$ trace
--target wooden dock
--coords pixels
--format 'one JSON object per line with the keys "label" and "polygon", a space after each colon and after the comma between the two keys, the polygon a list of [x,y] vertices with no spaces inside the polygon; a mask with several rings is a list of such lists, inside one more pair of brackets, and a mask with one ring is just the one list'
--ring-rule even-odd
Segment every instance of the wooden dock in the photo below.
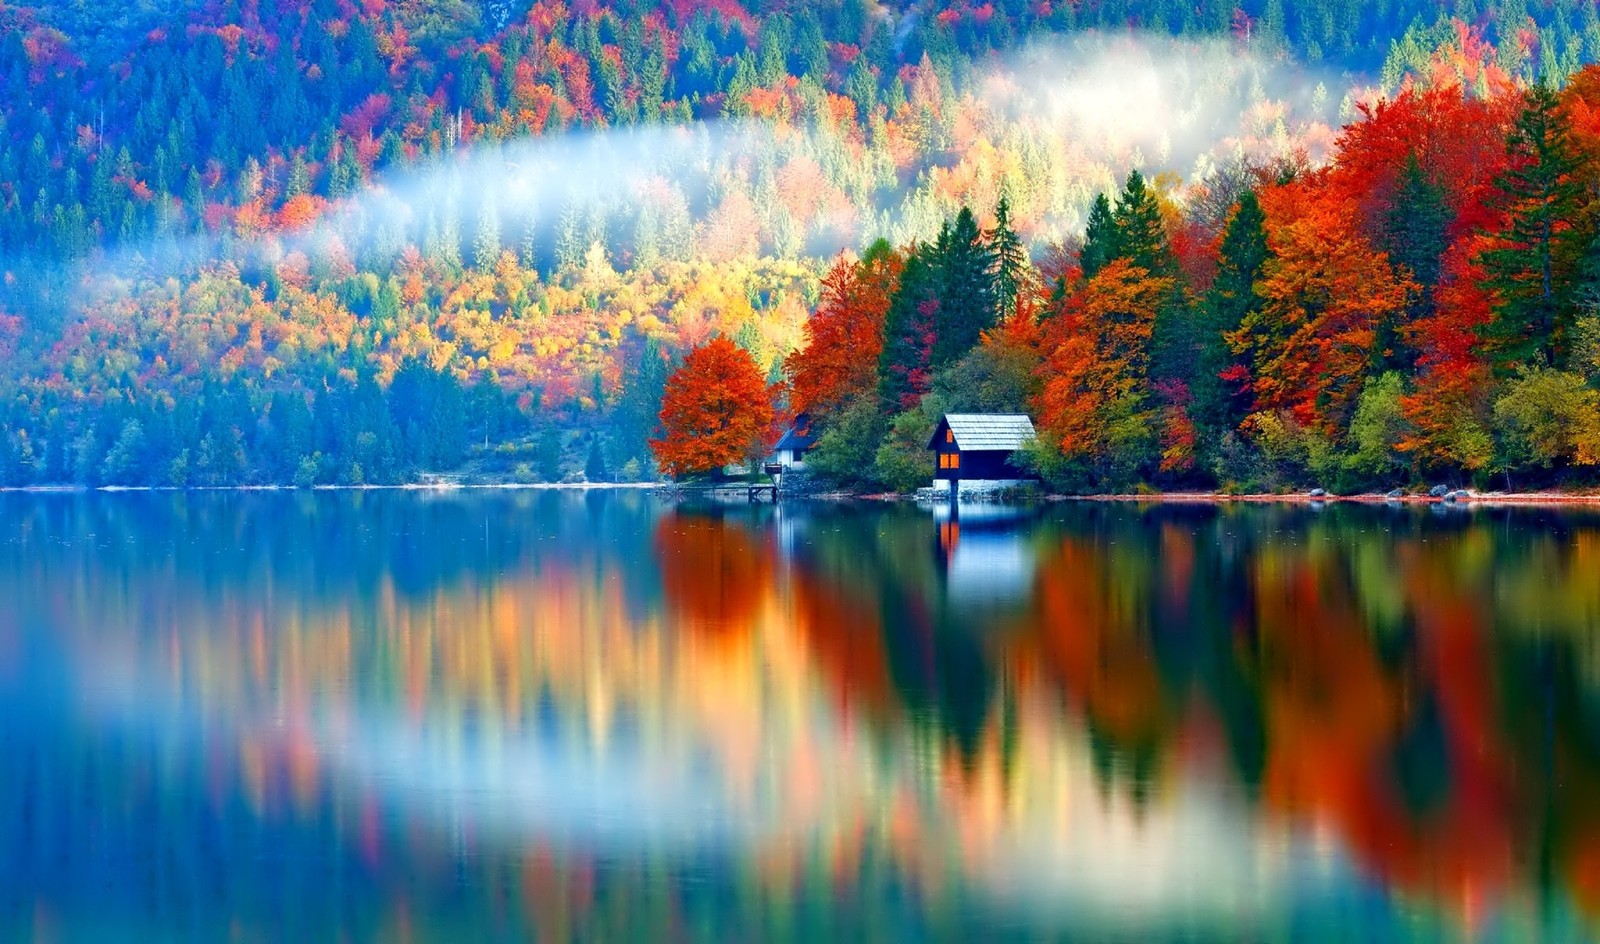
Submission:
{"label": "wooden dock", "polygon": [[777,483],[727,482],[689,485],[675,484],[663,485],[659,491],[663,496],[676,499],[699,498],[724,501],[736,501],[742,499],[751,504],[765,502],[776,503],[780,497]]}

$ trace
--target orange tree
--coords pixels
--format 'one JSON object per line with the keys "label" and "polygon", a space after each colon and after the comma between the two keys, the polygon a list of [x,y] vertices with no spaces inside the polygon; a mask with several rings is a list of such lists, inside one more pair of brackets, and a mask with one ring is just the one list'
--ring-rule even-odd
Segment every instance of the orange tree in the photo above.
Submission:
{"label": "orange tree", "polygon": [[713,471],[729,464],[759,458],[774,441],[776,415],[773,392],[764,381],[760,369],[747,351],[720,335],[689,352],[683,362],[667,381],[660,414],[664,436],[649,442],[660,465],[669,476],[678,477]]}
{"label": "orange tree", "polygon": [[1089,464],[1100,478],[1128,473],[1142,461],[1158,417],[1150,410],[1149,347],[1157,312],[1174,281],[1157,276],[1121,257],[1105,265],[1092,278],[1079,282],[1052,304],[1040,326],[1043,389],[1034,402],[1043,439],[1055,445],[1065,459]]}
{"label": "orange tree", "polygon": [[872,393],[878,381],[877,366],[884,343],[885,316],[897,284],[902,263],[897,253],[885,248],[858,262],[841,257],[823,280],[821,304],[806,325],[807,344],[788,358],[792,406],[796,413],[811,413],[816,417],[831,416],[854,399]]}

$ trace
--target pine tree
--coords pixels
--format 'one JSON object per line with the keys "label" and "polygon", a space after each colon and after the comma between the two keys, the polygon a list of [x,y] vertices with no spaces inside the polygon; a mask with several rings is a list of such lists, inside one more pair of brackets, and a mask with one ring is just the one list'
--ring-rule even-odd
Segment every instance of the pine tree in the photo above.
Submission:
{"label": "pine tree", "polygon": [[1085,278],[1093,278],[1113,259],[1119,256],[1117,232],[1110,200],[1103,193],[1096,196],[1091,207],[1087,223],[1084,244],[1080,257],[1080,267]]}
{"label": "pine tree", "polygon": [[885,317],[884,342],[879,365],[879,395],[886,409],[896,411],[913,408],[930,387],[932,374],[932,353],[935,340],[935,324],[941,304],[938,294],[937,273],[930,264],[933,247],[915,246],[908,252],[897,290],[892,297]]}
{"label": "pine tree", "polygon": [[1247,190],[1240,196],[1237,207],[1226,228],[1219,250],[1216,276],[1204,302],[1200,363],[1193,389],[1196,422],[1217,432],[1236,426],[1248,406],[1248,399],[1238,395],[1240,380],[1226,375],[1236,363],[1225,337],[1237,331],[1248,315],[1259,310],[1262,303],[1254,287],[1270,254],[1264,226],[1266,218],[1255,192]]}
{"label": "pine tree", "polygon": [[477,268],[483,271],[491,270],[500,257],[501,249],[500,220],[493,201],[485,200],[480,207],[477,231],[473,247],[473,260]]}
{"label": "pine tree", "polygon": [[998,298],[998,317],[1002,320],[1008,319],[1015,314],[1019,295],[1023,288],[1027,273],[1028,257],[1021,240],[1012,227],[1009,196],[1003,193],[996,207],[996,223],[989,236],[989,242],[995,262],[994,285]]}
{"label": "pine tree", "polygon": [[592,436],[584,473],[586,480],[593,483],[610,481],[610,475],[603,450],[601,437],[596,434]]}
{"label": "pine tree", "polygon": [[1399,320],[1387,319],[1380,323],[1374,351],[1379,371],[1394,370],[1410,371],[1415,365],[1415,354],[1403,346],[1404,327],[1434,314],[1434,289],[1439,284],[1442,256],[1448,247],[1447,228],[1451,218],[1444,190],[1430,179],[1413,152],[1409,157],[1397,183],[1394,198],[1385,219],[1384,246],[1393,263],[1409,271],[1418,288]]}
{"label": "pine tree", "polygon": [[627,374],[617,409],[621,442],[619,457],[623,459],[644,459],[649,455],[648,440],[658,434],[658,414],[667,379],[671,372],[671,367],[658,341],[648,337],[643,345],[633,370]]}
{"label": "pine tree", "polygon": [[296,152],[291,163],[291,167],[285,193],[285,197],[292,197],[309,193],[311,189],[311,176],[309,167],[301,152]]}
{"label": "pine tree", "polygon": [[1169,277],[1175,274],[1176,266],[1159,203],[1147,186],[1141,173],[1136,170],[1130,172],[1112,216],[1116,234],[1114,258],[1122,258],[1156,276]]}
{"label": "pine tree", "polygon": [[994,256],[970,209],[963,206],[953,223],[942,228],[934,252],[935,284],[939,302],[934,324],[935,335],[930,365],[935,370],[954,362],[977,345],[983,332],[996,324],[998,310]]}
{"label": "pine tree", "polygon": [[1577,164],[1567,123],[1554,90],[1542,84],[1527,91],[1527,102],[1507,138],[1510,166],[1494,181],[1507,222],[1480,258],[1488,276],[1483,286],[1495,296],[1494,319],[1487,332],[1497,366],[1503,371],[1535,363],[1564,367],[1573,312],[1569,292],[1573,265],[1579,257],[1580,235],[1575,228],[1583,188],[1572,177]]}

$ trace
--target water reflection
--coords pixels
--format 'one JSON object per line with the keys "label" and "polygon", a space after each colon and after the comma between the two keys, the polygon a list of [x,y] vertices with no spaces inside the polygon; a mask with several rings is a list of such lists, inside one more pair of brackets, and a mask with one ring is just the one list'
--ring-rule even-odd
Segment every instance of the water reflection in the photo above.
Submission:
{"label": "water reflection", "polygon": [[1600,912],[1600,656],[1600,518],[1581,513],[1072,505],[1031,511],[832,505],[673,510],[636,493],[0,495],[0,937],[48,940],[208,939],[717,938],[859,936],[1295,937],[1580,936]]}

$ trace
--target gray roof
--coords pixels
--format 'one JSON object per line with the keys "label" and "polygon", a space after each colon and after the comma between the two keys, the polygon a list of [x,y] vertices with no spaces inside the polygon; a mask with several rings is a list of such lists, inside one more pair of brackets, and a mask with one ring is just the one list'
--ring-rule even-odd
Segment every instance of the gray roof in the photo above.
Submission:
{"label": "gray roof", "polygon": [[803,452],[815,445],[817,438],[809,424],[792,427],[785,432],[774,448],[778,451],[792,450],[798,452]]}
{"label": "gray roof", "polygon": [[1035,437],[1035,430],[1030,417],[1024,414],[946,414],[929,445],[929,450],[936,447],[940,429],[946,424],[954,434],[957,446],[963,451],[1015,451]]}

